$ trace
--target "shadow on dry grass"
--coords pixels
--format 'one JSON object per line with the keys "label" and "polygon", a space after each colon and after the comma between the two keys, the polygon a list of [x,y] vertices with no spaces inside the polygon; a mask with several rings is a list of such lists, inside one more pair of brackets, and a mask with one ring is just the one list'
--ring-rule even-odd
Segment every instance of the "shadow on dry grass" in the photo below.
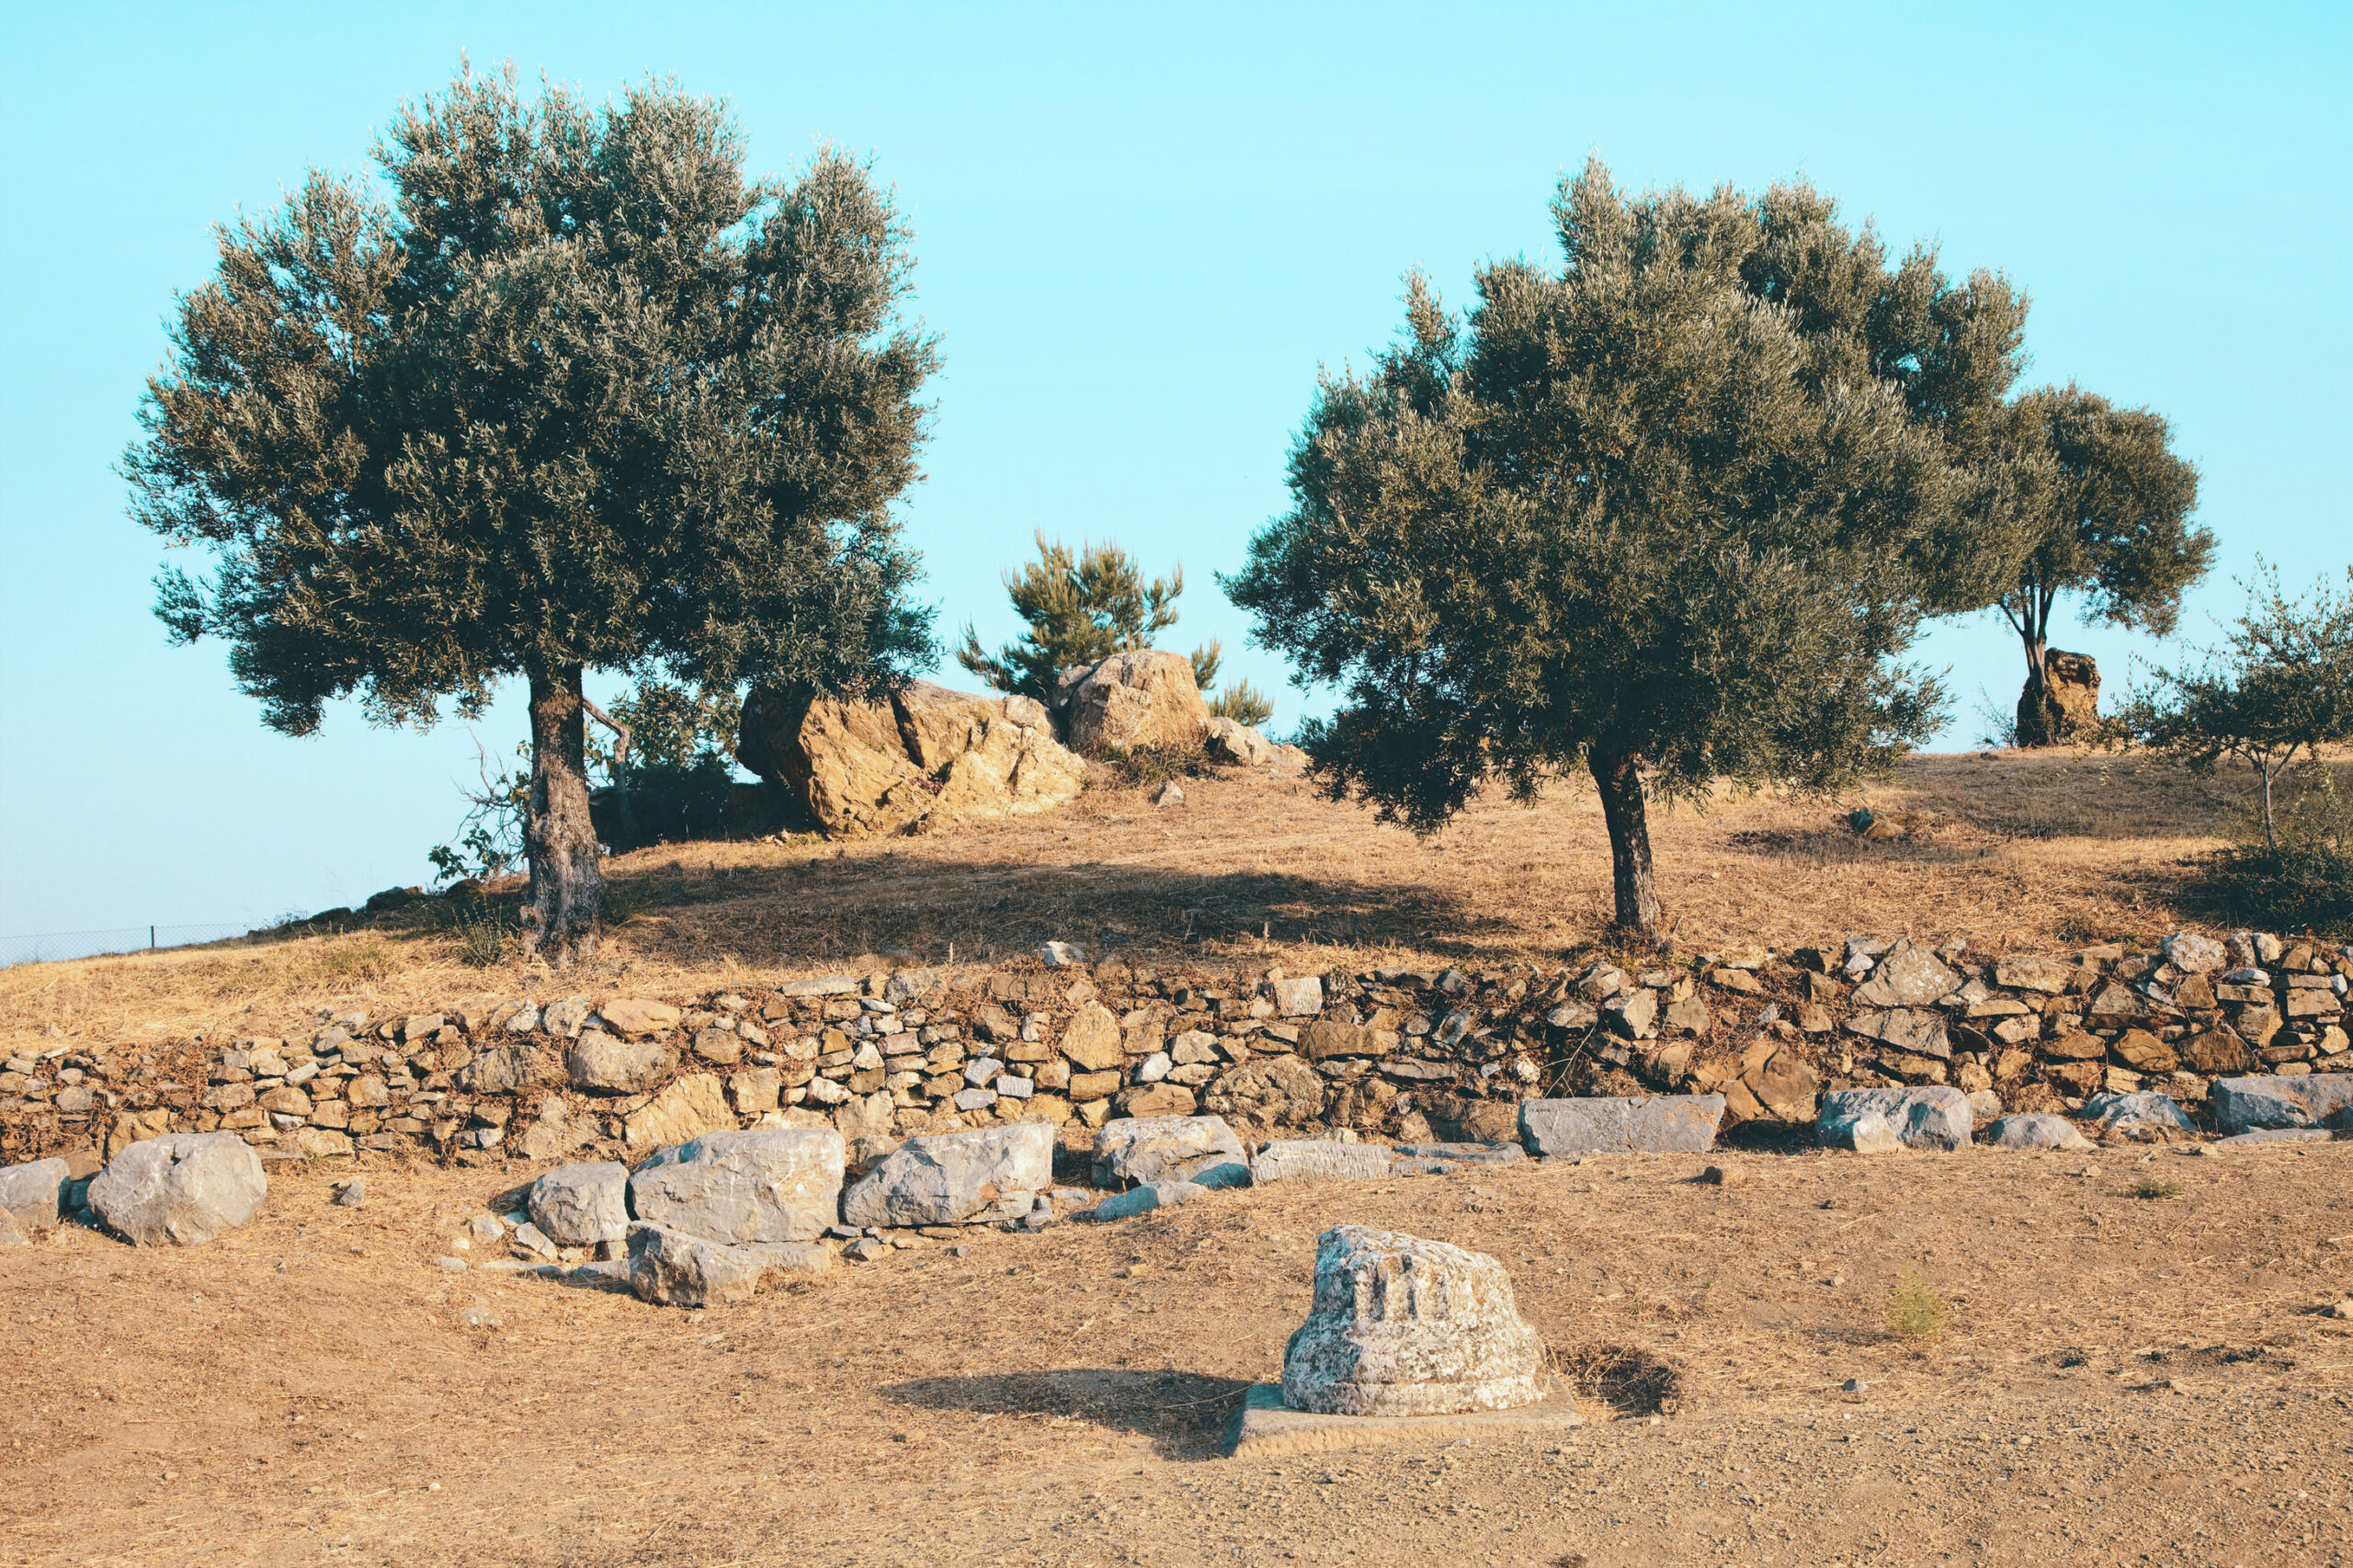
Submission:
{"label": "shadow on dry grass", "polygon": [[1041,1372],[929,1378],[887,1386],[878,1392],[890,1402],[928,1410],[960,1410],[983,1415],[1044,1415],[1149,1437],[1161,1458],[1188,1460],[1211,1458],[1220,1450],[1225,1427],[1252,1384],[1243,1381],[1180,1371],[1087,1368]]}

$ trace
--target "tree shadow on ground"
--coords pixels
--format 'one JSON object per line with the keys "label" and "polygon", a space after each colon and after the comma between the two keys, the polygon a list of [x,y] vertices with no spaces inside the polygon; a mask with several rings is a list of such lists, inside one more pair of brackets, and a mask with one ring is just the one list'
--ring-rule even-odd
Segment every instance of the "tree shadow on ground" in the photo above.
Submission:
{"label": "tree shadow on ground", "polygon": [[1073,1368],[1044,1372],[929,1378],[891,1385],[879,1392],[892,1403],[932,1410],[957,1410],[983,1415],[1023,1415],[1058,1416],[1146,1436],[1161,1458],[1191,1460],[1211,1458],[1221,1450],[1226,1426],[1252,1384],[1245,1381],[1176,1370]]}

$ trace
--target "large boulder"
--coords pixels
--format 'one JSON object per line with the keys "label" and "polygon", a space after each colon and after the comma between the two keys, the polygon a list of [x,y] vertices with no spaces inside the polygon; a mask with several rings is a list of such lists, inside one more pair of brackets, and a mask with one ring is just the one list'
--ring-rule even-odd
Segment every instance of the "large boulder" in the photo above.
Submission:
{"label": "large boulder", "polygon": [[2157,1092],[2123,1092],[2102,1091],[2088,1097],[2080,1113],[2082,1119],[2099,1137],[2142,1142],[2160,1142],[2196,1135],[2196,1126],[2169,1096]]}
{"label": "large boulder", "polygon": [[2052,649],[2045,656],[2046,691],[2051,704],[2057,711],[2057,738],[2097,733],[2100,724],[2098,705],[2101,679],[2095,657],[2088,654]]}
{"label": "large boulder", "polygon": [[232,1132],[171,1134],[130,1144],[91,1182],[85,1199],[111,1229],[139,1245],[198,1245],[250,1220],[268,1190],[259,1158],[252,1148]]}
{"label": "large boulder", "polygon": [[632,1208],[640,1221],[726,1244],[812,1241],[835,1221],[846,1167],[846,1144],[833,1129],[764,1128],[746,1131],[712,1132],[663,1150],[642,1164],[627,1181]]}
{"label": "large boulder", "polygon": [[1529,1152],[1540,1156],[1630,1153],[1699,1152],[1711,1148],[1726,1103],[1722,1095],[1705,1095],[1528,1100],[1519,1107],[1520,1131]]}
{"label": "large boulder", "polygon": [[914,1138],[884,1159],[842,1196],[842,1221],[851,1226],[905,1227],[1021,1219],[1030,1211],[1036,1197],[1052,1187],[1053,1128],[1040,1120]]}
{"label": "large boulder", "polygon": [[66,1160],[51,1158],[0,1168],[0,1211],[10,1215],[18,1226],[31,1230],[54,1225],[59,1220],[63,1190],[71,1175]]}
{"label": "large boulder", "polygon": [[1065,730],[1072,749],[1083,756],[1099,756],[1111,747],[1129,752],[1142,748],[1194,751],[1201,748],[1209,730],[1210,713],[1200,695],[1189,658],[1170,651],[1145,649],[1115,654],[1088,668],[1074,681],[1067,672],[1063,678],[1066,694]]}
{"label": "large boulder", "polygon": [[756,1244],[731,1245],[688,1235],[655,1225],[633,1225],[629,1235],[631,1286],[638,1296],[652,1303],[699,1308],[749,1301],[762,1284],[776,1277],[824,1273],[835,1259],[831,1247],[807,1244]]}
{"label": "large boulder", "polygon": [[2287,1076],[2243,1076],[2217,1080],[2211,1085],[2210,1101],[2220,1131],[2229,1135],[2272,1129],[2330,1127],[2353,1129],[2353,1073]]}
{"label": "large boulder", "polygon": [[585,1246],[627,1239],[630,1224],[627,1187],[629,1173],[619,1162],[568,1165],[540,1174],[527,1194],[527,1207],[534,1225],[560,1246]]}
{"label": "large boulder", "polygon": [[1510,1280],[1496,1258],[1397,1233],[1344,1224],[1319,1237],[1311,1314],[1287,1345],[1281,1381],[1284,1403],[1293,1410],[1347,1415],[1424,1415],[1518,1408],[1541,1401],[1544,1346],[1539,1335],[1518,1318]]}
{"label": "large boulder", "polygon": [[745,702],[736,750],[745,766],[789,791],[827,835],[844,837],[935,830],[956,823],[1040,812],[1068,802],[1086,784],[1085,766],[1056,742],[1046,708],[1029,698],[983,698],[915,681],[881,701],[814,700],[769,687],[756,687]]}
{"label": "large boulder", "polygon": [[1241,1185],[1248,1180],[1248,1156],[1237,1136],[1224,1120],[1215,1116],[1129,1118],[1108,1122],[1097,1134],[1093,1161],[1097,1186],[1134,1186],[1171,1179],[1191,1180],[1209,1187]]}
{"label": "large boulder", "polygon": [[1898,1144],[1917,1149],[1956,1150],[1970,1144],[1974,1122],[1967,1094],[1948,1085],[1904,1088],[1875,1088],[1836,1091],[1823,1095],[1816,1127],[1823,1146],[1868,1152]]}
{"label": "large boulder", "polygon": [[1251,1166],[1254,1184],[1302,1180],[1367,1180],[1388,1176],[1397,1158],[1388,1146],[1363,1142],[1347,1143],[1327,1140],[1277,1140],[1263,1143]]}

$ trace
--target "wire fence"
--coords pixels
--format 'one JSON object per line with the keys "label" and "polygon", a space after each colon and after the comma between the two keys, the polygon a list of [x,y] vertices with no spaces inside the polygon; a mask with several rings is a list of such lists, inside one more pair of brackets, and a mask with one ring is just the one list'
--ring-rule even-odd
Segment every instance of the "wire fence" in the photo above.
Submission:
{"label": "wire fence", "polygon": [[0,969],[26,963],[152,951],[205,944],[249,935],[254,927],[243,924],[153,925],[77,932],[0,937]]}

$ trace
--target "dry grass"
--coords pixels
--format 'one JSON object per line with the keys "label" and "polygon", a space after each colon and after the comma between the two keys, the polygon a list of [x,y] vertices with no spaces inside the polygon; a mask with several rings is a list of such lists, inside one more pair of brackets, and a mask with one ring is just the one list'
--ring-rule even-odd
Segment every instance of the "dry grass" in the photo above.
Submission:
{"label": "dry grass", "polygon": [[[612,863],[616,887],[636,913],[610,937],[600,960],[561,977],[509,959],[479,968],[483,944],[436,908],[355,933],[0,970],[0,1044],[58,1028],[76,1037],[130,1040],[215,1028],[266,1034],[301,1026],[328,1006],[394,1010],[610,987],[679,992],[776,974],[877,966],[894,951],[925,961],[1008,958],[1056,937],[1124,956],[1278,957],[1295,968],[1394,962],[1549,961],[1604,938],[1610,908],[1607,841],[1592,790],[1567,783],[1532,808],[1484,799],[1427,841],[1319,796],[1308,783],[1227,776],[1187,780],[1188,805],[1155,811],[1138,790],[1097,788],[1066,812],[932,837],[843,844],[701,843],[637,851]],[[1705,812],[1654,809],[1653,837],[1676,939],[1686,952],[1730,941],[1817,942],[1854,934],[1963,937],[1980,949],[2052,948],[2197,924],[2182,895],[2198,860],[2220,846],[2226,810],[2245,796],[2236,779],[2200,779],[2144,757],[2084,751],[1918,756],[1888,782],[1836,802],[1727,798]],[[1866,840],[1844,820],[1856,804],[1921,815],[1928,824],[1908,838]]]}

